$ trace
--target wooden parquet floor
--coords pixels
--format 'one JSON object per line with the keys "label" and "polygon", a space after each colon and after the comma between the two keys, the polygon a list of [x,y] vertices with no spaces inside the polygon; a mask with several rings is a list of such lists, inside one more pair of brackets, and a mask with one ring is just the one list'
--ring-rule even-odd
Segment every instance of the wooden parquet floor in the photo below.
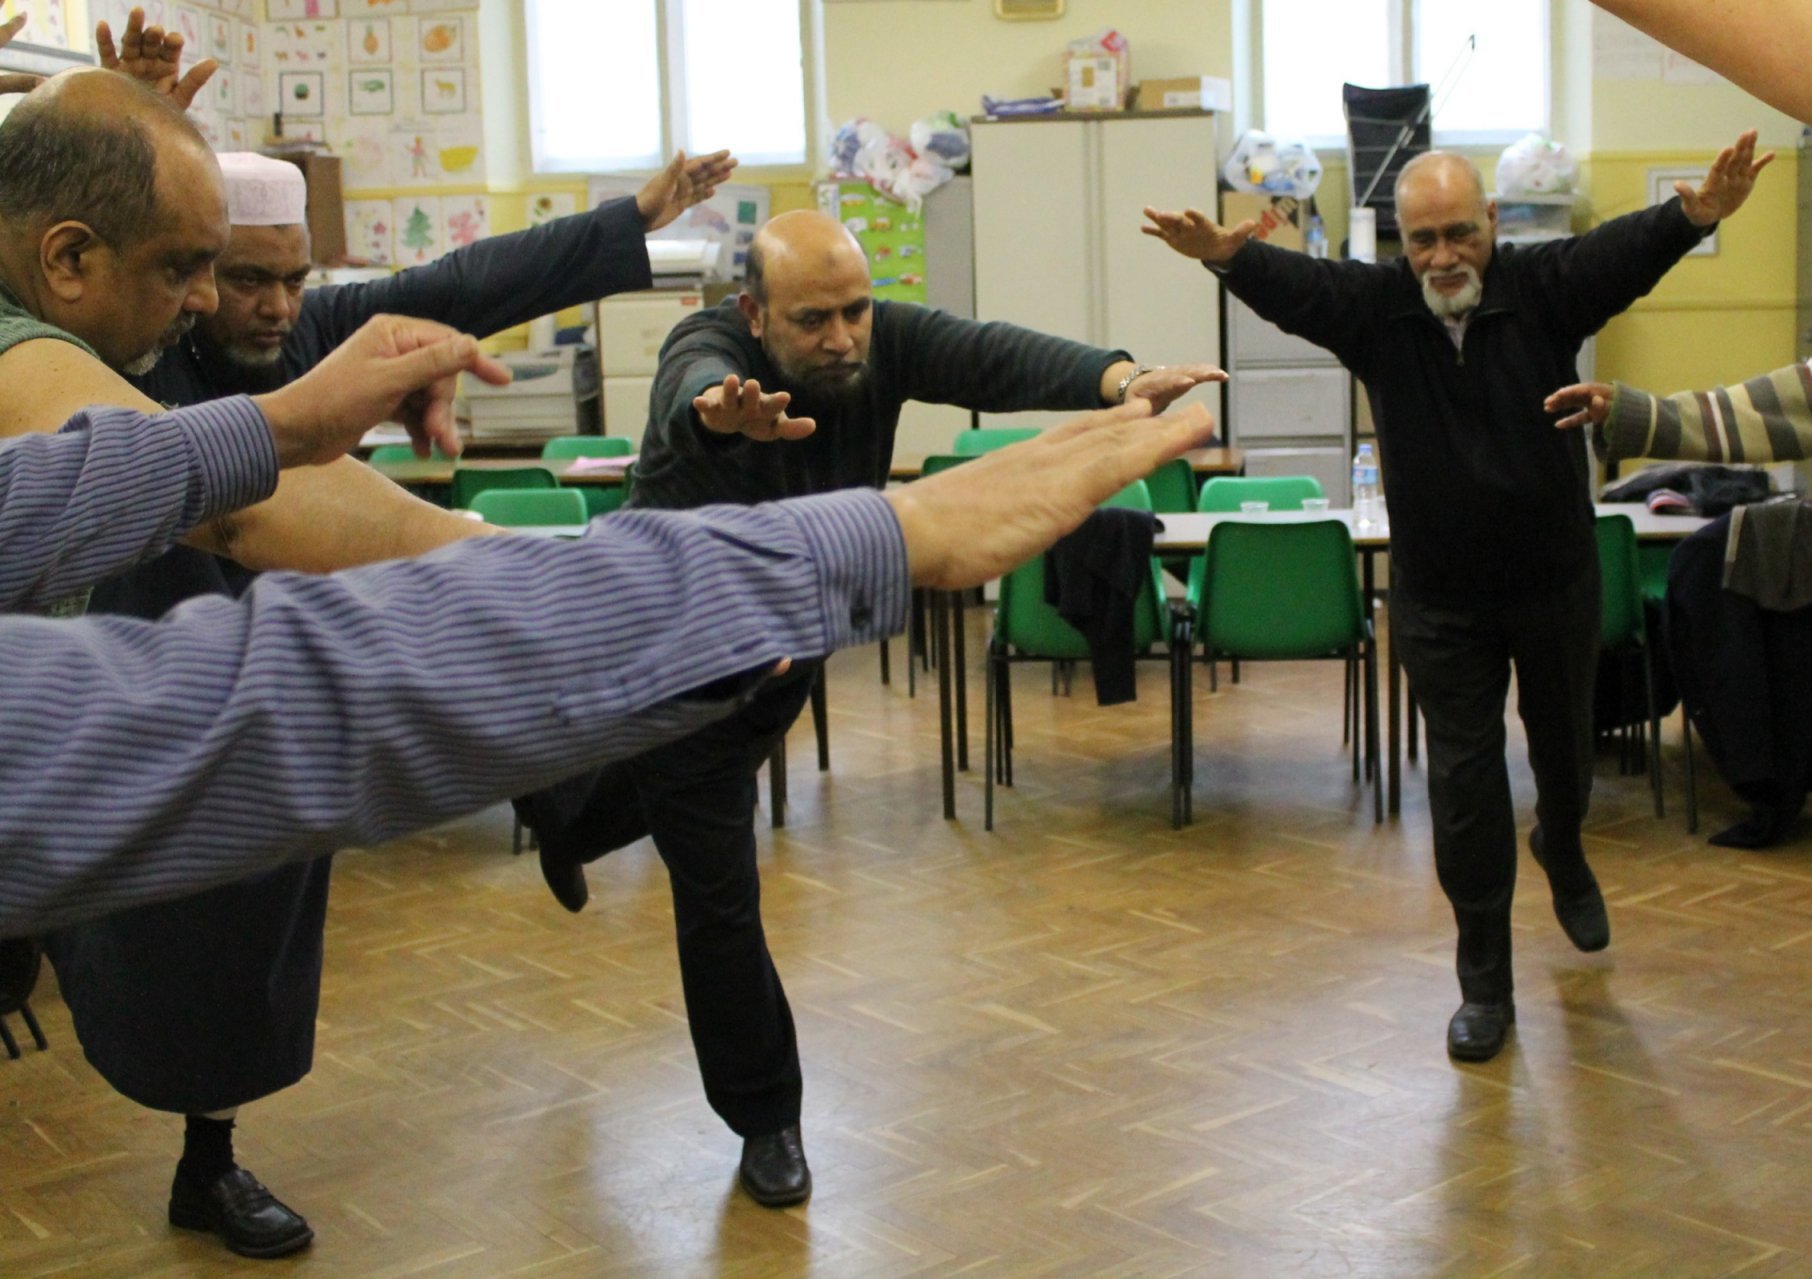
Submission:
{"label": "wooden parquet floor", "polygon": [[[794,734],[790,826],[762,836],[767,924],[798,1022],[807,1075],[805,1133],[818,1193],[802,1210],[764,1211],[734,1189],[738,1142],[704,1105],[681,1009],[664,872],[645,843],[594,866],[592,908],[575,919],[551,902],[530,858],[509,858],[507,809],[338,863],[316,1070],[306,1082],[243,1113],[240,1158],[318,1228],[315,1247],[290,1263],[243,1262],[162,1218],[181,1122],[120,1100],[85,1065],[51,981],[37,999],[53,1048],[0,1066],[0,1276],[185,1277],[273,1272],[318,1276],[837,1276],[1542,1276],[1812,1276],[1812,837],[1768,853],[1729,853],[1648,814],[1646,784],[1602,758],[1589,846],[1612,909],[1613,948],[1593,957],[1569,949],[1530,861],[1515,911],[1520,1020],[1509,1051],[1482,1067],[1450,1064],[1441,1037],[1456,1002],[1450,916],[1433,878],[1421,771],[1407,773],[1403,818],[1376,829],[1340,755],[1338,665],[1256,666],[1212,697],[1199,681],[1197,824],[1168,830],[1164,674],[1148,672],[1138,706],[1096,709],[1085,686],[1057,701],[1036,669],[1019,678],[1017,787],[1002,796],[996,833],[982,832],[980,774],[962,777],[959,823],[939,819],[935,703],[878,685],[872,651],[832,664],[833,772],[812,772],[809,724]],[[1701,777],[1705,830],[1740,816],[1728,792]],[[1669,801],[1680,799],[1677,721],[1669,729]],[[1521,762],[1513,771],[1525,829],[1532,795]]]}

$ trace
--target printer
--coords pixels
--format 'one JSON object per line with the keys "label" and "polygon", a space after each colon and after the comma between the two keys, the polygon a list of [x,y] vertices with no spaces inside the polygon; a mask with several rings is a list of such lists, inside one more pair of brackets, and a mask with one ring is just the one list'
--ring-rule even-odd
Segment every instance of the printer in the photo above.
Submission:
{"label": "printer", "polygon": [[473,442],[534,444],[558,436],[593,433],[599,431],[598,364],[594,348],[573,343],[539,352],[511,352],[497,358],[513,373],[511,383],[497,387],[466,374],[460,376],[455,411]]}

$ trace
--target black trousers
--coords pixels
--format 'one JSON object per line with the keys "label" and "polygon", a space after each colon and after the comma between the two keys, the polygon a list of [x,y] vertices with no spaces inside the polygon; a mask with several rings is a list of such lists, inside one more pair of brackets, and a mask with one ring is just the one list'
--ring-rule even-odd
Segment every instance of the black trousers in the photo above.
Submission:
{"label": "black trousers", "polygon": [[1592,712],[1600,630],[1599,574],[1595,563],[1577,578],[1539,596],[1505,603],[1459,607],[1431,604],[1395,583],[1390,596],[1390,637],[1426,719],[1429,796],[1438,879],[1454,910],[1458,933],[1457,970],[1464,1000],[1505,1001],[1512,993],[1510,911],[1516,876],[1518,850],[1507,763],[1504,709],[1512,666],[1537,790],[1536,817],[1541,826],[1550,883],[1564,893],[1590,880],[1579,833],[1589,804],[1593,758]]}
{"label": "black trousers", "polygon": [[585,862],[649,835],[668,869],[672,891],[681,974],[688,1019],[708,1102],[734,1132],[745,1137],[770,1134],[799,1121],[803,1082],[792,1014],[764,937],[754,828],[758,770],[806,705],[820,662],[795,662],[787,674],[770,681],[735,715],[683,739],[518,801],[518,809],[548,849]]}

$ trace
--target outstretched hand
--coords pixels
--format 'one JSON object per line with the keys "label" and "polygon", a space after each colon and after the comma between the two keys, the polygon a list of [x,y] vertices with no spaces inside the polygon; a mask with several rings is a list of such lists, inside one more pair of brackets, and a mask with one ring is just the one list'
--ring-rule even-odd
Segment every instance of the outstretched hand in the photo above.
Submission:
{"label": "outstretched hand", "polygon": [[1598,382],[1572,384],[1554,392],[1544,402],[1544,408],[1551,413],[1564,413],[1570,410],[1576,410],[1554,423],[1558,429],[1571,429],[1589,424],[1602,427],[1608,416],[1615,389],[1609,384]]}
{"label": "outstretched hand", "polygon": [[408,429],[417,454],[426,458],[435,444],[447,455],[457,455],[460,447],[452,409],[457,373],[468,372],[495,386],[510,381],[509,369],[481,352],[476,339],[429,320],[378,314],[306,374],[277,391],[255,397],[276,438],[280,465],[316,465],[334,460],[355,445],[366,431],[384,421],[398,421]]}
{"label": "outstretched hand", "polygon": [[1174,414],[1154,419],[1143,401],[1097,412],[1042,432],[1038,436],[884,493],[901,524],[913,584],[941,589],[964,589],[999,577],[1043,551],[1077,526],[1107,498],[1186,450],[1204,444],[1214,433],[1213,417],[1200,405],[1191,405]]}
{"label": "outstretched hand", "polygon": [[196,97],[218,68],[218,62],[210,58],[197,63],[186,75],[179,75],[184,38],[178,33],[166,31],[158,26],[145,27],[143,10],[135,7],[130,13],[117,50],[108,24],[104,20],[97,23],[95,37],[100,66],[128,75],[168,98],[181,110],[188,110]]}
{"label": "outstretched hand", "polygon": [[1140,227],[1143,233],[1160,239],[1183,256],[1218,265],[1227,263],[1257,230],[1257,221],[1248,219],[1230,228],[1223,227],[1192,207],[1180,213],[1160,211],[1148,206],[1142,211],[1151,224]]}
{"label": "outstretched hand", "polygon": [[789,392],[764,393],[756,379],[744,380],[733,374],[726,377],[722,385],[710,388],[692,401],[693,410],[706,429],[719,434],[740,434],[761,442],[803,439],[815,430],[814,419],[787,416],[785,409],[791,398]]}
{"label": "outstretched hand", "polygon": [[[28,93],[42,83],[42,76],[9,73],[0,75],[0,94]],[[0,24],[0,48],[5,47],[27,23],[27,14],[21,13]]]}
{"label": "outstretched hand", "polygon": [[635,197],[646,230],[652,232],[670,224],[685,210],[710,198],[720,184],[726,180],[739,163],[726,149],[690,160],[682,150],[657,174],[644,185]]}
{"label": "outstretched hand", "polygon": [[1162,413],[1178,398],[1197,386],[1206,383],[1228,381],[1228,374],[1217,366],[1205,363],[1157,366],[1148,370],[1128,384],[1124,401],[1144,400],[1152,413]]}
{"label": "outstretched hand", "polygon": [[1715,159],[1703,183],[1696,189],[1684,181],[1676,182],[1674,189],[1679,194],[1685,215],[1695,226],[1708,227],[1733,214],[1744,204],[1754,188],[1756,177],[1776,157],[1772,150],[1757,160],[1754,154],[1758,135],[1754,129],[1744,132],[1732,146],[1724,148]]}

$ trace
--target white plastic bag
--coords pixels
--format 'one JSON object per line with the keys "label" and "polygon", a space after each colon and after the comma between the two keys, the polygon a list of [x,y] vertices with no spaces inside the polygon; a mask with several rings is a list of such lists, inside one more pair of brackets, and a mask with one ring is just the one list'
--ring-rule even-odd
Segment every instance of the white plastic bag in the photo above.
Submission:
{"label": "white plastic bag", "polygon": [[938,111],[918,121],[911,126],[909,137],[911,148],[921,159],[929,157],[951,170],[960,171],[968,166],[970,154],[970,141],[966,123],[952,111]]}
{"label": "white plastic bag", "polygon": [[1552,141],[1537,133],[1530,133],[1509,146],[1501,153],[1496,173],[1496,185],[1500,196],[1519,196],[1565,194],[1573,191],[1578,169],[1564,144]]}
{"label": "white plastic bag", "polygon": [[1279,138],[1260,130],[1248,130],[1240,139],[1223,166],[1223,177],[1234,189],[1251,194],[1291,195],[1304,200],[1314,194],[1322,177],[1322,166],[1313,148],[1299,138]]}

